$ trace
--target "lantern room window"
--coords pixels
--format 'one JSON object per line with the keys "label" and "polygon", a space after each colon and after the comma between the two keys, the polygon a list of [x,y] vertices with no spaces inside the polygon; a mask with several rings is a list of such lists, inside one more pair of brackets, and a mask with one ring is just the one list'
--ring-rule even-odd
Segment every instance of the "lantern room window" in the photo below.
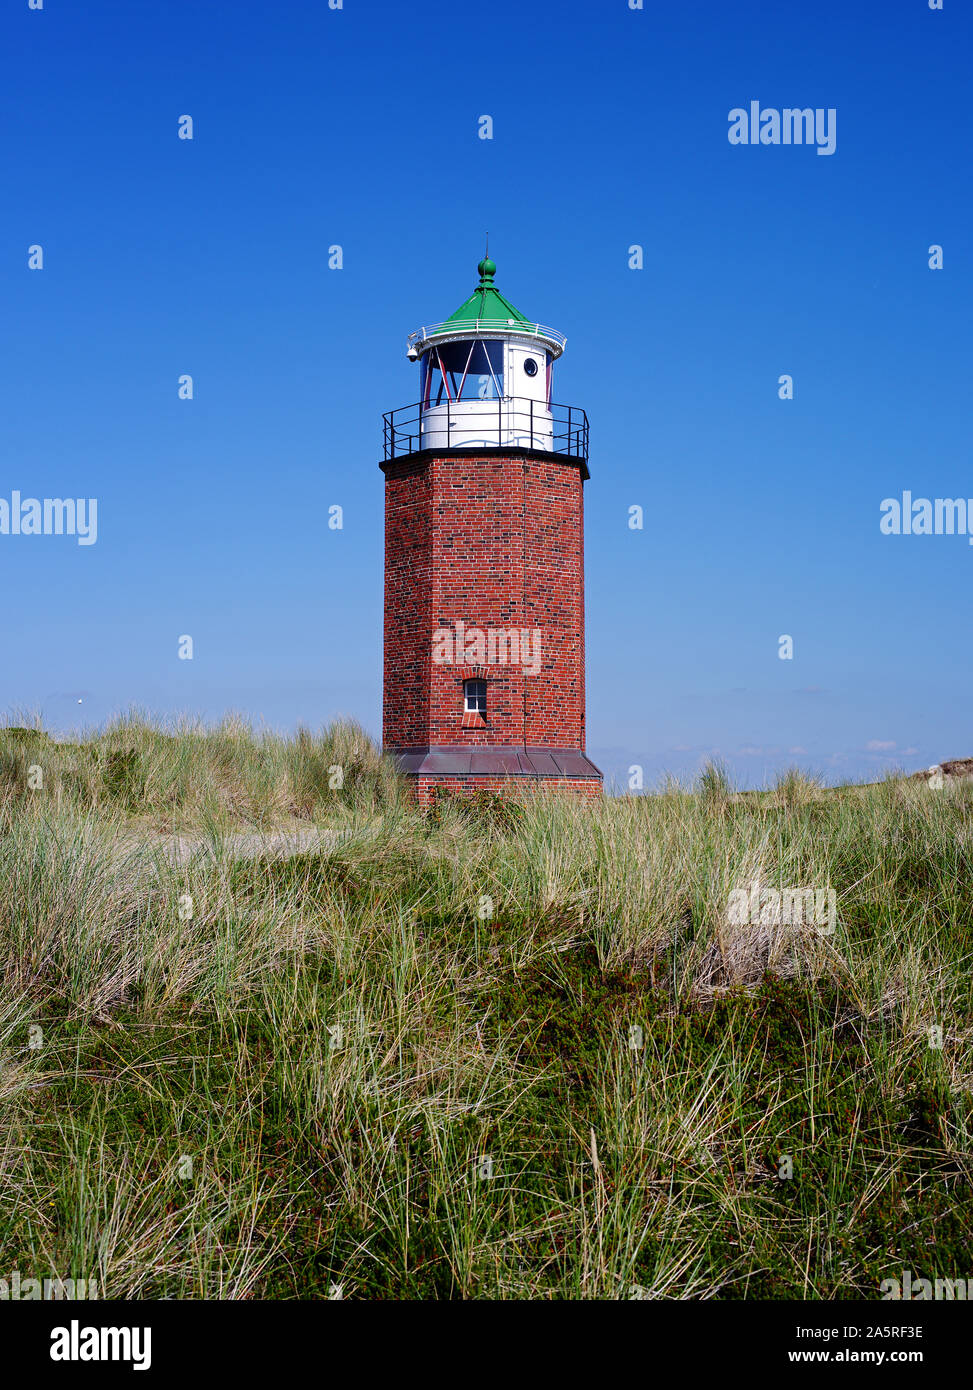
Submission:
{"label": "lantern room window", "polygon": [[423,358],[422,399],[424,406],[435,406],[461,400],[496,399],[503,396],[503,345],[501,341],[476,339],[446,344],[439,348],[433,347]]}
{"label": "lantern room window", "polygon": [[475,679],[464,681],[464,709],[466,713],[473,713],[485,716],[486,712],[486,684],[484,680]]}

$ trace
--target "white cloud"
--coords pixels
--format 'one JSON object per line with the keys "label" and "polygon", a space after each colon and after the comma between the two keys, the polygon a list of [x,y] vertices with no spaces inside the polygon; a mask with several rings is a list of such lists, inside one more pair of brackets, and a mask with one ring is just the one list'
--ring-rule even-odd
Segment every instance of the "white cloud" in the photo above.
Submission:
{"label": "white cloud", "polygon": [[882,752],[894,750],[897,744],[893,741],[873,740],[867,741],[866,750],[872,752]]}

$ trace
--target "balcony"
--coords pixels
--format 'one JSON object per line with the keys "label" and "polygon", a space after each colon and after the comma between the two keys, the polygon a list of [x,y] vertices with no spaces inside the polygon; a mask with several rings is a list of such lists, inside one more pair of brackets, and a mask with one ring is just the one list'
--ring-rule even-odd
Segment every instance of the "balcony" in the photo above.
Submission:
{"label": "balcony", "polygon": [[437,451],[523,449],[543,452],[582,463],[586,478],[589,441],[588,417],[582,408],[555,404],[548,405],[529,398],[501,397],[494,400],[460,400],[434,405],[412,404],[384,414],[384,462],[433,449]]}

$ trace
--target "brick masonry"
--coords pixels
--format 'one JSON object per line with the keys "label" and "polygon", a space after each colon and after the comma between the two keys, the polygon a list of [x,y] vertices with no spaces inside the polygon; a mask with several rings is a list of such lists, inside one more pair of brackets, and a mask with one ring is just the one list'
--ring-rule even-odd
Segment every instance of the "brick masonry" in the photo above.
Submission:
{"label": "brick masonry", "polygon": [[[580,463],[526,450],[492,454],[430,451],[386,462],[385,623],[383,741],[387,751],[423,748],[457,749],[523,746],[582,751],[585,746],[584,593],[583,570],[583,476]],[[457,622],[478,631],[515,629],[540,634],[539,668],[536,675],[503,661],[438,664],[432,660],[435,629],[455,630]],[[486,719],[464,717],[464,680],[474,677],[487,681]],[[542,784],[598,794],[601,777],[590,763],[592,778],[541,778]],[[427,784],[486,787],[489,777],[424,776],[416,775],[421,800]]]}
{"label": "brick masonry", "polygon": [[498,778],[484,776],[470,777],[441,775],[437,776],[419,776],[415,778],[416,798],[420,806],[427,806],[433,803],[439,790],[462,796],[488,792],[501,795],[512,790],[519,793],[523,784],[546,791],[560,791],[585,797],[594,797],[602,795],[602,784],[599,778],[555,778],[539,780],[512,777]]}

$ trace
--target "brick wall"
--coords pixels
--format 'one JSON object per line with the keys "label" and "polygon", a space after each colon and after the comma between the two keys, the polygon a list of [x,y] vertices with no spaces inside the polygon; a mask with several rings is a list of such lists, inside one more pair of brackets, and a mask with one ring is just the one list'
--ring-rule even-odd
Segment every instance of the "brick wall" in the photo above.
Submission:
{"label": "brick wall", "polygon": [[534,790],[563,792],[584,797],[602,796],[602,782],[592,779],[544,779],[540,780],[519,778],[466,777],[441,775],[433,777],[421,776],[414,779],[414,795],[420,806],[431,806],[440,791],[463,796],[487,792],[499,795],[510,794],[520,795],[525,786]]}
{"label": "brick wall", "polygon": [[[583,749],[585,740],[582,475],[577,465],[551,459],[542,454],[481,456],[461,453],[412,456],[386,464],[386,549],[383,743],[389,748],[429,745],[483,746],[519,744]],[[527,675],[521,666],[488,662],[475,672],[459,664],[435,664],[432,659],[433,631],[454,628],[458,621],[468,629],[526,629],[540,633],[540,671]],[[484,723],[463,720],[463,680],[475,674],[487,680],[487,715]]]}
{"label": "brick wall", "polygon": [[388,747],[428,743],[432,568],[431,532],[432,528],[431,475],[427,464],[404,458],[389,466],[386,473],[385,633],[383,687],[383,743]]}

